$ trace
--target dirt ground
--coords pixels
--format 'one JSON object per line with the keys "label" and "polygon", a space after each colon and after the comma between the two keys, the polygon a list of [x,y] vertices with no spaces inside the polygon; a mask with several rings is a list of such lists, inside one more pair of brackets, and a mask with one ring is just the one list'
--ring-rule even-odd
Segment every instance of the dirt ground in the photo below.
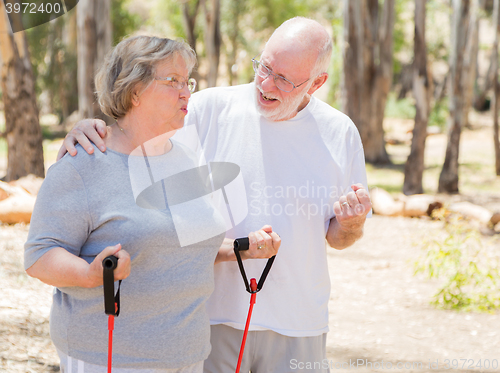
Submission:
{"label": "dirt ground", "polygon": [[[360,372],[390,369],[411,372],[446,371],[446,358],[451,366],[453,358],[457,360],[460,371],[481,372],[491,372],[495,369],[466,369],[471,363],[484,365],[486,359],[500,361],[500,314],[461,313],[436,309],[428,304],[436,288],[436,283],[413,275],[413,263],[421,253],[421,249],[416,246],[423,238],[441,228],[441,223],[422,219],[394,218],[374,216],[366,224],[365,236],[351,248],[343,251],[330,250],[329,259],[332,287],[330,302],[330,331],[327,342],[328,364],[333,371],[355,369]],[[28,231],[28,226],[18,225],[14,226],[0,226],[0,276],[1,285],[0,308],[0,372],[55,372],[59,370],[57,356],[49,337],[49,315],[52,289],[38,281],[27,277],[22,268],[23,256],[23,244]],[[303,371],[307,371],[307,362],[303,362]]]}
{"label": "dirt ground", "polygon": [[26,275],[23,268],[23,247],[28,231],[28,226],[22,225],[9,226],[4,224],[0,228],[0,281],[1,285],[0,296],[0,372],[54,372],[59,371],[58,358],[49,336],[49,317],[52,288]]}
{"label": "dirt ground", "polygon": [[330,301],[330,332],[328,336],[328,355],[333,372],[344,362],[364,360],[364,366],[359,362],[358,371],[388,370],[391,363],[394,370],[398,370],[398,362],[402,370],[414,372],[447,371],[446,358],[450,361],[457,359],[458,370],[475,372],[490,371],[494,369],[466,369],[473,362],[484,366],[485,359],[500,361],[500,313],[492,314],[472,313],[438,310],[428,303],[436,292],[437,282],[413,276],[413,263],[423,253],[418,244],[441,228],[443,223],[428,220],[375,216],[367,221],[365,236],[351,248],[340,252],[332,251],[329,256],[332,291]]}

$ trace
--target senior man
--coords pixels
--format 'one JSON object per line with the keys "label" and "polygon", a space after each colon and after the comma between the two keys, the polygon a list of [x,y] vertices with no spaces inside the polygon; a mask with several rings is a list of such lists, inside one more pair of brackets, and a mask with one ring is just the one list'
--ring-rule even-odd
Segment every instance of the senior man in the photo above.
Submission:
{"label": "senior man", "polygon": [[[327,372],[326,341],[330,287],[325,239],[335,249],[346,249],[362,236],[364,223],[372,205],[367,190],[363,148],[357,129],[348,117],[311,95],[325,83],[332,49],[332,41],[326,30],[315,20],[297,17],[285,22],[272,34],[261,55],[251,59],[256,75],[253,83],[230,87],[209,88],[194,94],[190,100],[184,129],[178,134],[181,139],[191,129],[195,128],[200,140],[192,142],[209,162],[231,162],[240,166],[248,198],[248,214],[243,221],[227,233],[227,237],[236,238],[269,223],[282,237],[281,249],[255,306],[241,371],[256,373],[280,373],[291,372],[308,362],[308,371]],[[212,351],[205,364],[205,373],[229,373],[235,371],[249,300],[233,255],[228,255],[227,261],[215,265],[215,290],[208,303],[211,326]],[[71,155],[77,154],[73,142],[78,141],[91,154],[90,138],[102,151],[104,145],[100,138],[106,134],[105,124],[96,120],[86,120],[79,123],[66,137],[65,146]],[[259,277],[266,261],[256,260],[245,264],[249,276]]]}

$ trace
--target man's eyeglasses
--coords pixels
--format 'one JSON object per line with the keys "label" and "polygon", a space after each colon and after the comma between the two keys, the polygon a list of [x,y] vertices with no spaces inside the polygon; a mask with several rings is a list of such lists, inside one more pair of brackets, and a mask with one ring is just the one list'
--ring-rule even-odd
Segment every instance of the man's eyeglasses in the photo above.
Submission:
{"label": "man's eyeglasses", "polygon": [[190,92],[192,94],[195,90],[197,82],[194,78],[190,78],[186,80],[186,79],[180,76],[174,75],[175,76],[167,77],[156,77],[155,80],[163,81],[168,82],[169,85],[178,90],[182,90],[187,83],[187,85]]}
{"label": "man's eyeglasses", "polygon": [[253,68],[256,74],[260,77],[264,79],[271,75],[274,77],[274,82],[277,88],[285,92],[290,92],[304,84],[311,79],[310,78],[303,82],[298,85],[296,85],[290,81],[283,77],[276,74],[270,69],[266,66],[254,58],[252,60],[253,64]]}

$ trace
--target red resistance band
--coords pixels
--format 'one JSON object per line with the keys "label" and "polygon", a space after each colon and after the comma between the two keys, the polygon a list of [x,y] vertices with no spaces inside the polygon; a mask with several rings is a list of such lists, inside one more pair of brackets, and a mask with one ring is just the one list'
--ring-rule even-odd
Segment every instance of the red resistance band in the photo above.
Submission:
{"label": "red resistance band", "polygon": [[260,278],[258,284],[255,278],[252,278],[249,284],[239,251],[249,249],[249,240],[246,236],[245,238],[239,238],[234,241],[234,250],[237,260],[239,268],[245,284],[246,290],[251,294],[249,310],[243,335],[242,342],[240,349],[238,361],[236,369],[236,373],[239,373],[243,356],[251,318],[253,307],[256,302],[256,294],[261,290],[273,263],[275,259],[275,256],[271,257],[268,261]]}
{"label": "red resistance band", "polygon": [[119,289],[122,281],[120,280],[117,293],[114,293],[114,270],[117,266],[119,260],[114,256],[108,256],[102,261],[103,271],[103,278],[104,300],[105,312],[108,316],[108,330],[109,334],[108,339],[108,373],[112,373],[112,350],[113,340],[114,318],[119,315],[120,307],[120,300]]}

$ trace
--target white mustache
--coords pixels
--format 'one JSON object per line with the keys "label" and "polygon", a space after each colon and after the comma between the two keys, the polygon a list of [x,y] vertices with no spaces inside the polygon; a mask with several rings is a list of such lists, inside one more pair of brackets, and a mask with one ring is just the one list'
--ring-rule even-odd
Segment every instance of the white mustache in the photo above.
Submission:
{"label": "white mustache", "polygon": [[270,99],[274,99],[279,100],[279,98],[278,97],[274,97],[274,95],[270,94],[272,95],[266,94],[259,86],[259,90],[262,95],[266,98]]}

